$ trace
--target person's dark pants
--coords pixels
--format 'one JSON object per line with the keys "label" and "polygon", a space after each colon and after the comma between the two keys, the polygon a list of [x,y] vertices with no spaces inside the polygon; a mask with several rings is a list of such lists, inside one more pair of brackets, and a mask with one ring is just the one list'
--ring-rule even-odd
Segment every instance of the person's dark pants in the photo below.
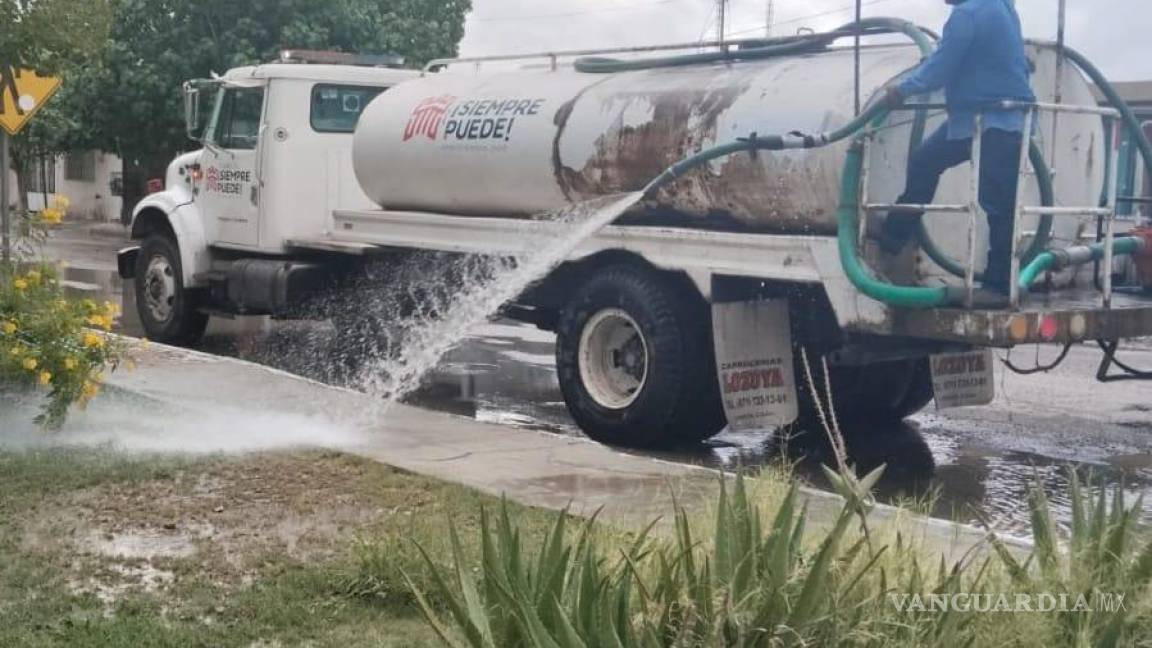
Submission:
{"label": "person's dark pants", "polygon": [[[1009,292],[1012,222],[1015,210],[1022,134],[998,129],[986,129],[982,139],[981,171],[979,201],[986,214],[990,231],[987,264],[984,274],[984,287],[1001,292]],[[929,204],[933,202],[942,174],[949,169],[969,161],[971,156],[972,139],[948,139],[946,123],[916,149],[909,160],[906,189],[896,202],[903,204]],[[888,240],[903,244],[914,235],[921,213],[907,212],[892,212],[885,222],[884,234]]]}

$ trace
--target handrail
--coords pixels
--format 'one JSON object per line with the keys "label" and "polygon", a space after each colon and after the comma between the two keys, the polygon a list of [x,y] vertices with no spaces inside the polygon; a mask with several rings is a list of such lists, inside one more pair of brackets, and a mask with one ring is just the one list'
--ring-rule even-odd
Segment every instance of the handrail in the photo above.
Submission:
{"label": "handrail", "polygon": [[[752,38],[720,41],[714,40],[641,46],[549,51],[520,54],[496,55],[469,57],[449,57],[433,59],[426,63],[422,69],[423,73],[434,72],[449,65],[468,63],[508,62],[541,59],[551,60],[554,67],[559,59],[566,58],[612,54],[624,54],[699,49],[738,50],[742,46],[754,46],[758,48],[769,46],[803,42],[811,38],[812,34],[799,34],[790,36],[770,38]],[[910,46],[903,43],[883,43],[862,46],[865,50]],[[851,48],[831,46],[826,51],[846,51]]]}

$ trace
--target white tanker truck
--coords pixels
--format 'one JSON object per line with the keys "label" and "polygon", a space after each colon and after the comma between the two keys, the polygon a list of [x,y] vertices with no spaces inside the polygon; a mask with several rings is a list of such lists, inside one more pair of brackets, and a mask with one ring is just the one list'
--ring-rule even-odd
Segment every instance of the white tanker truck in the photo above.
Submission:
{"label": "white tanker truck", "polygon": [[[185,85],[189,133],[204,146],[171,162],[164,189],[136,207],[131,236],[143,243],[120,252],[120,273],[135,280],[139,315],[151,339],[193,345],[213,313],[300,317],[301,306],[361,273],[365,264],[400,263],[417,251],[516,258],[556,224],[536,215],[621,192],[645,191],[644,199],[580,243],[503,311],[556,333],[559,383],[574,419],[591,437],[610,443],[658,447],[708,438],[724,428],[789,424],[816,404],[800,374],[797,349],[828,360],[836,410],[843,417],[900,418],[936,400],[939,407],[988,403],[993,396],[991,349],[1027,344],[1099,342],[1105,350],[1104,377],[1120,340],[1152,334],[1148,234],[1115,220],[1114,155],[1104,124],[1129,126],[1127,107],[1097,108],[1089,79],[1108,85],[1082,57],[1042,42],[1028,45],[1038,104],[992,108],[1026,110],[1036,122],[1017,218],[1017,284],[1011,309],[980,309],[971,300],[987,237],[969,167],[950,172],[926,218],[918,251],[895,258],[882,256],[868,237],[901,189],[909,147],[944,118],[935,98],[891,115],[867,102],[864,119],[854,115],[856,81],[865,99],[915,65],[931,45],[931,34],[901,21],[872,20],[860,27],[867,33],[903,32],[917,44],[875,44],[856,52],[833,43],[855,29],[775,40],[730,43],[707,52],[650,58],[657,49],[617,51],[618,59],[590,58],[584,53],[431,62],[422,72],[289,55],[280,62],[232,70],[215,80]],[[208,86],[216,99],[205,129],[198,131],[198,103]]]}

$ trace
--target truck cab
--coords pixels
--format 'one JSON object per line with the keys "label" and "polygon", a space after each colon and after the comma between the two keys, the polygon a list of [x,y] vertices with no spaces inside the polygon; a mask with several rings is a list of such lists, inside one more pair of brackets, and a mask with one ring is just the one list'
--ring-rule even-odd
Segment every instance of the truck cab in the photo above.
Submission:
{"label": "truck cab", "polygon": [[121,275],[136,277],[142,323],[151,339],[190,345],[202,334],[210,312],[244,314],[280,314],[302,300],[305,293],[330,279],[335,267],[294,251],[290,241],[322,238],[330,233],[334,210],[372,208],[356,180],[352,165],[352,136],[362,111],[377,95],[420,73],[394,67],[395,61],[335,54],[287,51],[279,62],[233,69],[222,76],[185,83],[186,118],[189,136],[203,148],[177,157],[167,168],[164,191],[149,196],[135,208],[131,234],[142,246],[122,251],[119,260]]}

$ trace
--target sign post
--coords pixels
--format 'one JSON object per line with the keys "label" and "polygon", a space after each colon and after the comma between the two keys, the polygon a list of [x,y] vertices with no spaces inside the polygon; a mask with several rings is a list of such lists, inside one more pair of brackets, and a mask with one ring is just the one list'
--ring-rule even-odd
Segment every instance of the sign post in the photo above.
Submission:
{"label": "sign post", "polygon": [[9,204],[9,177],[10,173],[9,150],[9,136],[4,130],[0,128],[0,229],[2,229],[2,242],[0,246],[2,250],[2,260],[5,265],[11,261],[11,238]]}
{"label": "sign post", "polygon": [[10,262],[12,256],[11,247],[11,227],[9,179],[10,169],[10,137],[19,133],[54,93],[59,89],[61,81],[58,77],[41,76],[32,70],[19,68],[8,64],[0,63],[0,229],[2,229],[1,256],[4,263]]}

